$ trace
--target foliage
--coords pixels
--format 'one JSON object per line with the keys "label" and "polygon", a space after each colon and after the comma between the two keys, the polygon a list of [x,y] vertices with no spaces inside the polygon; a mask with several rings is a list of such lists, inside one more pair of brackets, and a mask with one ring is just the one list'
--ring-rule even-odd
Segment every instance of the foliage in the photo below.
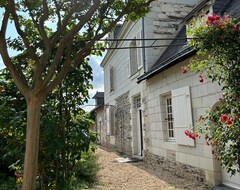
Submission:
{"label": "foliage", "polygon": [[3,173],[0,171],[0,189],[3,190],[16,190],[16,186],[15,179],[12,177],[7,176]]}
{"label": "foliage", "polygon": [[240,24],[237,19],[226,16],[222,17],[218,15],[211,14],[201,19],[195,19],[187,30],[188,37],[191,37],[189,45],[197,50],[198,57],[192,60],[191,64],[189,66],[190,70],[195,70],[202,76],[206,72],[206,78],[212,79],[212,82],[217,82],[222,86],[223,96],[219,101],[212,109],[206,111],[200,118],[198,122],[199,126],[199,132],[204,134],[207,144],[212,146],[213,148],[212,152],[217,160],[219,160],[223,166],[227,169],[227,171],[233,175],[238,171],[240,171],[240,96],[240,33],[239,28]]}
{"label": "foliage", "polygon": [[[90,147],[90,143],[96,141],[96,135],[89,130],[88,127],[92,122],[89,118],[88,112],[87,114],[79,107],[79,103],[83,103],[88,94],[89,83],[88,80],[91,75],[85,74],[89,72],[82,73],[81,69],[77,69],[68,75],[66,79],[62,83],[59,90],[54,91],[47,99],[42,106],[42,114],[40,138],[40,147],[38,173],[41,189],[57,189],[70,188],[72,178],[77,178],[79,169],[83,165],[79,165],[79,160],[82,160],[82,153],[86,159],[92,159],[91,156],[86,157],[88,151]],[[25,146],[25,142],[26,106],[25,100],[16,88],[9,75],[9,73],[4,70],[0,73],[1,85],[4,90],[1,92],[0,101],[0,123],[1,151],[0,160],[9,165],[20,173],[20,178],[22,174],[22,166]],[[89,174],[91,179],[93,175]]]}
{"label": "foliage", "polygon": [[97,157],[92,150],[91,152],[83,153],[83,154],[81,159],[77,161],[76,166],[76,176],[74,180],[72,180],[72,184],[73,189],[82,189],[90,187],[90,188],[93,187],[93,186],[97,179],[97,172],[99,171],[100,167],[98,162],[97,161]]}
{"label": "foliage", "polygon": [[[23,190],[35,189],[35,177],[37,169],[38,155],[40,115],[40,108],[43,102],[52,91],[58,87],[69,72],[78,68],[84,67],[87,60],[90,55],[100,55],[106,46],[97,41],[113,30],[117,23],[126,19],[136,20],[147,13],[149,4],[155,0],[122,0],[57,0],[37,0],[33,1],[17,0],[0,0],[0,7],[2,14],[2,21],[0,25],[0,53],[4,63],[9,71],[14,82],[19,90],[23,95],[27,103],[27,124],[26,149],[24,165],[26,172],[24,172],[24,181]],[[16,33],[15,37],[8,37],[7,34],[8,25],[11,21],[13,29]],[[11,49],[19,53],[15,56],[10,56],[8,51]]]}

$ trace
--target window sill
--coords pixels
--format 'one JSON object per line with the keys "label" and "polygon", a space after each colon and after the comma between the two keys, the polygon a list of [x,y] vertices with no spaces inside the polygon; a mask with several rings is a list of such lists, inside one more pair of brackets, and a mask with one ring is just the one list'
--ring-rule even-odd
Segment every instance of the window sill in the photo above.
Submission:
{"label": "window sill", "polygon": [[176,144],[176,139],[167,139],[166,142],[168,143],[172,143]]}

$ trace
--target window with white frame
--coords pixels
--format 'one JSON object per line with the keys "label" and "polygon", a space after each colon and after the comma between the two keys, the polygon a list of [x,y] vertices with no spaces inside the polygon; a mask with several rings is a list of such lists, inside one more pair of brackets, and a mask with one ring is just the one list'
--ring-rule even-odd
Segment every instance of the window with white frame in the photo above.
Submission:
{"label": "window with white frame", "polygon": [[171,96],[167,96],[165,99],[166,109],[166,116],[165,120],[167,121],[168,133],[168,139],[171,140],[175,140],[174,133],[174,124],[173,119],[172,104],[172,100]]}
{"label": "window with white frame", "polygon": [[114,75],[113,68],[114,67],[110,66],[109,74],[110,78],[110,82],[109,80],[110,84],[110,93],[114,91]]}
{"label": "window with white frame", "polygon": [[134,98],[134,108],[136,109],[141,108],[141,99],[139,95],[138,97]]}
{"label": "window with white frame", "polygon": [[166,133],[166,139],[169,141],[173,141],[181,145],[194,146],[194,140],[187,137],[184,133],[185,130],[192,128],[193,124],[192,119],[192,110],[191,103],[190,88],[191,87],[188,86],[184,87],[172,90],[169,94],[160,96],[161,111],[163,118],[165,129]]}

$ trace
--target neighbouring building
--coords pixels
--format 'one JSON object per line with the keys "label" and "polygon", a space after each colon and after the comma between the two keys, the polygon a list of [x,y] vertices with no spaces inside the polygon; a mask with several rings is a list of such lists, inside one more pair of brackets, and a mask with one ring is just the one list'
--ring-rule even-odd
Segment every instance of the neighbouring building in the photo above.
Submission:
{"label": "neighbouring building", "polygon": [[162,0],[158,0],[151,4],[150,11],[145,17],[134,23],[129,21],[124,23],[117,35],[110,35],[111,38],[126,39],[122,41],[113,42],[108,51],[101,64],[104,70],[104,99],[105,103],[104,110],[104,123],[106,130],[106,147],[113,147],[118,151],[130,156],[141,157],[145,162],[158,164],[165,169],[170,170],[177,175],[196,178],[201,182],[205,182],[211,185],[225,184],[240,189],[240,174],[231,177],[222,169],[220,165],[213,157],[211,153],[211,147],[207,146],[204,139],[191,140],[184,135],[184,130],[194,126],[197,118],[203,113],[205,109],[213,107],[222,95],[221,87],[208,81],[201,84],[198,80],[199,75],[192,73],[181,74],[180,68],[189,64],[190,59],[195,56],[195,51],[186,46],[187,39],[186,32],[186,25],[193,17],[197,18],[199,15],[211,13],[222,14],[226,13],[230,15],[239,16],[240,4],[239,0]]}
{"label": "neighbouring building", "polygon": [[106,130],[104,126],[104,92],[96,92],[96,94],[91,98],[94,99],[95,99],[95,108],[92,110],[91,110],[90,114],[93,115],[95,122],[92,128],[93,131],[98,133],[98,143],[104,145],[106,144],[105,136],[106,134]]}

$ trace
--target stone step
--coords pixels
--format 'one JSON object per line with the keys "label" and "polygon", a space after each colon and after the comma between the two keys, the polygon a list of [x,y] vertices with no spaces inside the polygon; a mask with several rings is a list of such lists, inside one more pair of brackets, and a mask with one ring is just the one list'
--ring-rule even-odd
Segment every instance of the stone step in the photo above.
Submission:
{"label": "stone step", "polygon": [[213,190],[237,190],[237,189],[230,187],[222,185],[218,186],[216,186],[211,189]]}

